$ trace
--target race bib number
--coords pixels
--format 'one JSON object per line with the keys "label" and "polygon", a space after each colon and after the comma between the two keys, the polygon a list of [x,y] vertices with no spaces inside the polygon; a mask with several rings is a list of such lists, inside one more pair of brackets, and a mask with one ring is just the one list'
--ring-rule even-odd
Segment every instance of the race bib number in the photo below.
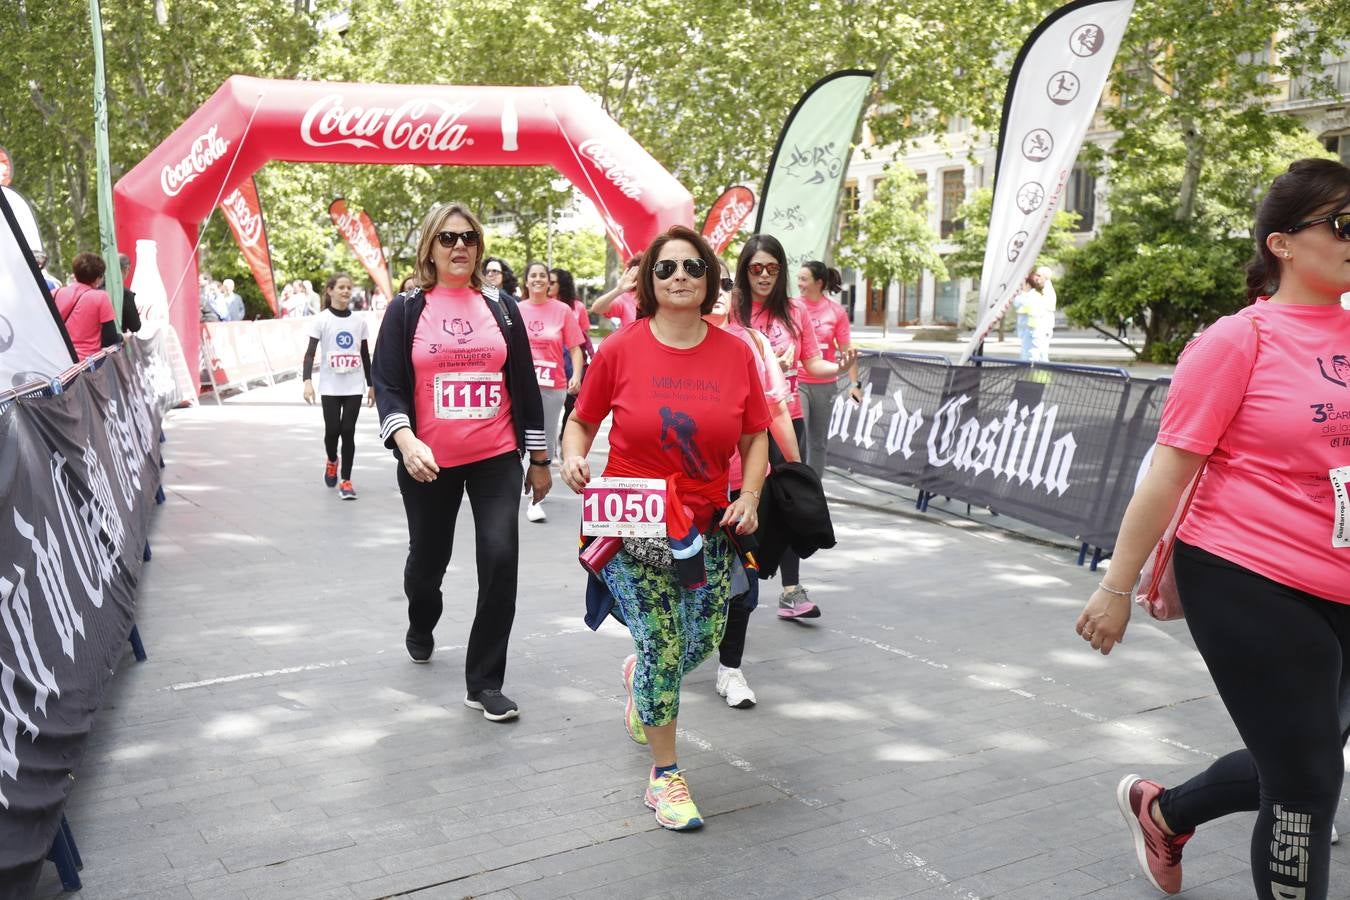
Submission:
{"label": "race bib number", "polygon": [[594,536],[641,537],[666,537],[666,483],[663,479],[598,478],[592,480],[584,489],[582,535]]}
{"label": "race bib number", "polygon": [[329,368],[336,372],[346,372],[359,370],[362,365],[360,354],[344,353],[335,353],[328,355],[327,359]]}
{"label": "race bib number", "polygon": [[445,372],[436,374],[434,384],[435,413],[438,419],[493,419],[501,412],[504,387],[502,372]]}
{"label": "race bib number", "polygon": [[549,363],[540,363],[536,361],[534,364],[534,368],[539,384],[548,387],[552,387],[554,383],[554,375],[555,367]]}
{"label": "race bib number", "polygon": [[1333,519],[1332,547],[1337,548],[1350,548],[1350,465],[1330,470],[1329,475],[1335,499],[1335,507]]}

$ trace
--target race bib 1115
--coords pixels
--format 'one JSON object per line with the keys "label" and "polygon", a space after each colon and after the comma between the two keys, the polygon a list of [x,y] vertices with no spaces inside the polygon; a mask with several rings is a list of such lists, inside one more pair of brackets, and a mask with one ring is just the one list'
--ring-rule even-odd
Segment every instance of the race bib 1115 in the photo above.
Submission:
{"label": "race bib 1115", "polygon": [[503,374],[499,372],[443,372],[435,375],[434,386],[435,417],[442,419],[493,419],[500,413],[504,394]]}

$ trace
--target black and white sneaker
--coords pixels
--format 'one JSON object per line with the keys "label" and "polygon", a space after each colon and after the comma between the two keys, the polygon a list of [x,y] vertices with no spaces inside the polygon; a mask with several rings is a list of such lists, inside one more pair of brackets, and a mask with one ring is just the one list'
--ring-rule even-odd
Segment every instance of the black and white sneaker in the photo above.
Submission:
{"label": "black and white sneaker", "polygon": [[406,635],[405,644],[410,659],[415,663],[429,663],[434,649],[434,637],[430,634],[422,634],[409,629]]}
{"label": "black and white sneaker", "polygon": [[466,694],[464,701],[466,707],[483,711],[484,717],[490,721],[499,722],[514,719],[519,716],[519,709],[516,703],[504,695],[500,690],[492,689],[485,689],[474,693]]}

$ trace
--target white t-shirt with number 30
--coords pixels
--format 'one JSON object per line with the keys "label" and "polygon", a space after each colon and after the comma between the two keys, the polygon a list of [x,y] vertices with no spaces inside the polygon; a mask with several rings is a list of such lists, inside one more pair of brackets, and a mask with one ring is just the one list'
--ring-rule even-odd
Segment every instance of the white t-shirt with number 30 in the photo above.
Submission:
{"label": "white t-shirt with number 30", "polygon": [[348,396],[365,394],[366,382],[360,352],[362,342],[368,340],[368,325],[366,317],[355,313],[344,316],[337,315],[330,309],[325,309],[317,316],[313,317],[308,336],[318,340],[320,358],[318,391],[323,396]]}

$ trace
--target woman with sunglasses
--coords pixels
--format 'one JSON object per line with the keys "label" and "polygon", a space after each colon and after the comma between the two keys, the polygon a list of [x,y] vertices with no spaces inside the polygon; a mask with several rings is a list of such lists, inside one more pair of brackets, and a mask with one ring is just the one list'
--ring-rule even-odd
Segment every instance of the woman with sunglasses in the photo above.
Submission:
{"label": "woman with sunglasses", "polygon": [[479,264],[484,247],[482,226],[465,206],[453,203],[434,207],[423,220],[417,247],[416,288],[393,299],[383,320],[372,366],[383,438],[400,462],[397,477],[409,525],[409,551],[403,575],[409,620],[405,646],[413,662],[428,663],[434,648],[433,630],[443,611],[441,584],[452,554],[456,517],[467,492],[474,521],[478,583],[476,612],[465,654],[467,692],[464,703],[494,722],[516,718],[519,706],[502,693],[509,639],[516,606],[519,543],[518,524],[522,451],[530,455],[523,486],[537,504],[548,493],[551,483],[541,399],[526,329],[516,301],[483,284]]}
{"label": "woman with sunglasses", "polygon": [[1248,307],[1209,326],[1182,354],[1166,399],[1151,466],[1125,512],[1109,569],[1078,618],[1075,630],[1095,649],[1108,654],[1125,634],[1139,571],[1198,476],[1194,496],[1177,533],[1172,565],[1187,624],[1244,745],[1172,789],[1131,774],[1118,783],[1116,798],[1146,878],[1166,894],[1181,890],[1181,849],[1201,824],[1241,811],[1258,811],[1249,851],[1256,898],[1327,898],[1331,834],[1344,774],[1343,746],[1350,726],[1350,579],[1350,377],[1335,362],[1350,357],[1350,316],[1339,300],[1350,288],[1350,168],[1332,160],[1297,160],[1274,181],[1256,214],[1255,255],[1247,269]]}
{"label": "woman with sunglasses", "polygon": [[[741,318],[767,337],[787,378],[789,387],[788,406],[799,447],[804,438],[805,426],[797,379],[799,369],[819,378],[836,378],[854,364],[856,352],[850,348],[840,351],[837,361],[827,361],[822,354],[804,304],[788,296],[786,256],[781,243],[771,235],[758,234],[751,237],[742,248],[738,261],[735,284]],[[780,561],[782,591],[779,601],[778,616],[783,619],[819,618],[820,611],[800,584],[800,560],[789,548]],[[771,441],[770,460],[776,464],[785,460],[782,449]]]}
{"label": "woman with sunglasses", "polygon": [[[526,300],[520,304],[521,316],[526,327],[543,404],[544,424],[550,458],[556,456],[557,431],[563,410],[565,397],[579,391],[582,362],[582,336],[573,311],[568,305],[557,302],[549,296],[549,270],[545,263],[535,261],[527,264],[525,270]],[[547,520],[541,501],[529,503],[526,513],[528,521],[541,523]]]}
{"label": "woman with sunglasses", "polygon": [[[583,379],[588,361],[594,354],[594,346],[591,340],[589,314],[584,302],[578,296],[575,285],[575,281],[570,271],[562,268],[552,268],[549,277],[549,296],[568,306],[576,316],[582,338],[583,363],[581,373]],[[569,390],[564,400],[563,419],[558,432],[560,442],[562,433],[574,407],[577,392]],[[570,357],[564,357],[569,367],[567,373],[570,382],[574,373],[570,367]]]}
{"label": "woman with sunglasses", "polygon": [[[838,293],[843,288],[840,272],[816,259],[804,262],[797,275],[798,290],[825,360],[836,363],[839,352],[852,350],[851,330],[847,312],[841,304],[826,295]],[[801,367],[798,372],[800,397],[806,438],[803,453],[805,463],[823,478],[825,465],[828,424],[839,385],[837,377],[815,376]],[[848,395],[855,402],[861,401],[861,386],[856,358],[848,368],[849,380]]]}
{"label": "woman with sunglasses", "polygon": [[[734,297],[734,283],[725,265],[719,263],[721,291],[709,314],[704,317],[709,323],[741,338],[752,350],[771,417],[769,431],[772,441],[782,449],[784,457],[791,462],[799,462],[800,456],[792,420],[787,409],[788,384],[775,353],[764,335],[746,327],[740,320]],[[758,604],[758,579],[751,574],[748,589],[730,597],[726,629],[718,647],[719,663],[715,684],[716,691],[731,708],[747,709],[756,705],[757,697],[746,680],[742,664],[750,614]],[[743,481],[742,467],[738,453],[732,459],[729,477],[730,497],[734,499],[739,496]]]}
{"label": "woman with sunglasses", "polygon": [[[612,415],[606,477],[665,479],[667,541],[655,540],[671,555],[665,558],[625,546],[600,570],[604,585],[631,632],[637,652],[626,660],[622,671],[629,700],[624,721],[631,739],[649,746],[653,764],[643,798],[661,826],[674,830],[697,829],[703,822],[676,758],[676,733],[682,678],[712,653],[723,633],[731,584],[732,548],[725,527],[744,535],[758,529],[757,509],[766,466],[768,412],[751,350],[742,340],[703,321],[718,297],[717,257],[703,238],[685,226],[674,226],[654,240],[642,258],[637,279],[638,321],[601,343],[564,436],[563,481],[580,494],[591,479],[586,456],[604,418]],[[741,496],[727,504],[730,457],[738,450],[746,463]],[[609,612],[607,605],[587,620],[597,626]]]}
{"label": "woman with sunglasses", "polygon": [[506,261],[497,257],[488,257],[482,262],[483,274],[483,281],[489,286],[519,302],[519,286],[515,273]]}

